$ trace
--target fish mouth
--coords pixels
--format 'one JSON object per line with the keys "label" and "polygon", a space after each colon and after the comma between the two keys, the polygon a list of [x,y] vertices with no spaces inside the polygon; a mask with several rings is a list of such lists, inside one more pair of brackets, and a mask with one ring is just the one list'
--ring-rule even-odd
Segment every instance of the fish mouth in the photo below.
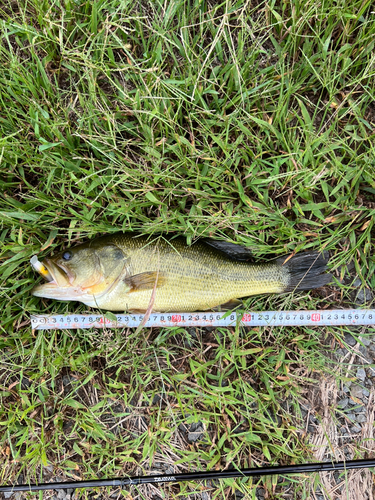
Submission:
{"label": "fish mouth", "polygon": [[36,285],[31,292],[33,296],[62,300],[76,300],[84,295],[83,290],[79,287],[74,287],[75,275],[68,269],[64,266],[46,258],[43,262],[39,262],[35,255],[30,261],[33,267],[47,282],[47,283]]}
{"label": "fish mouth", "polygon": [[60,287],[73,286],[76,277],[74,273],[69,269],[60,263],[58,264],[51,260],[47,258],[43,262],[43,263],[53,280],[48,280],[50,283],[54,282]]}

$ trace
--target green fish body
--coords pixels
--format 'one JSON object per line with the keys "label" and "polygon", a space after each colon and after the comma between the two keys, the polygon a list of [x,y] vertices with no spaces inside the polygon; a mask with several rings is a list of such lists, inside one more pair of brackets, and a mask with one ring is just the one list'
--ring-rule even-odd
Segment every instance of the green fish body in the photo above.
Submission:
{"label": "green fish body", "polygon": [[49,282],[35,287],[32,292],[36,296],[62,300],[78,300],[89,306],[112,311],[147,311],[151,306],[153,311],[162,312],[208,310],[240,298],[252,295],[276,293],[320,287],[330,281],[331,276],[325,273],[327,258],[319,253],[305,253],[286,259],[281,259],[268,263],[255,263],[242,262],[231,257],[226,250],[221,252],[219,242],[214,242],[215,246],[203,240],[188,246],[182,237],[172,238],[158,237],[154,239],[129,233],[118,233],[91,240],[87,243],[72,248],[43,261],[44,269],[43,275]]}

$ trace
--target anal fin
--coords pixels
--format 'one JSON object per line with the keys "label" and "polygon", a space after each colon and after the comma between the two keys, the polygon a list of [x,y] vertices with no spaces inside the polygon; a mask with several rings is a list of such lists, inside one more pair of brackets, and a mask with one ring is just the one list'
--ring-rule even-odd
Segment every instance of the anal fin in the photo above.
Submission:
{"label": "anal fin", "polygon": [[216,310],[224,311],[233,309],[243,305],[243,303],[241,300],[237,299],[232,299],[221,305],[216,307],[213,309]]}

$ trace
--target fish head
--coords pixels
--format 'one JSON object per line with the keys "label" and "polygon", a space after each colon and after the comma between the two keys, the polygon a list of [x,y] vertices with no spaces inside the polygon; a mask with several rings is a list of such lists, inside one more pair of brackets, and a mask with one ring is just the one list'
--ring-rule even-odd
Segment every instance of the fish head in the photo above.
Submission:
{"label": "fish head", "polygon": [[99,297],[110,290],[118,281],[126,269],[127,259],[121,249],[114,244],[97,245],[88,243],[63,251],[52,257],[46,259],[40,264],[40,268],[33,266],[48,282],[33,288],[32,293],[35,296],[60,300],[75,300],[83,302],[91,301],[93,296]]}

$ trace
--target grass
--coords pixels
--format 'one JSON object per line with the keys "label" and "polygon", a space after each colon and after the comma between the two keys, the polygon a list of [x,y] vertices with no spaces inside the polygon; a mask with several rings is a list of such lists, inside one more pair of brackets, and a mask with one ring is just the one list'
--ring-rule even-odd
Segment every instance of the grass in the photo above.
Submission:
{"label": "grass", "polygon": [[[36,278],[28,262],[33,253],[42,258],[53,251],[101,234],[124,230],[149,234],[165,232],[185,235],[188,245],[197,238],[209,236],[244,244],[260,259],[309,249],[330,251],[336,284],[321,291],[278,297],[256,297],[247,303],[255,309],[351,307],[351,285],[340,283],[351,260],[364,287],[375,288],[374,228],[375,200],[374,159],[375,115],[374,22],[371,2],[296,1],[284,2],[177,0],[169,1],[37,1],[5,0],[0,7],[0,194],[1,366],[0,449],[2,482],[46,480],[51,476],[93,478],[164,470],[174,463],[177,471],[274,463],[296,463],[308,460],[313,450],[301,429],[300,398],[304,390],[333,372],[338,384],[342,374],[323,352],[342,340],[346,329],[314,329],[204,330],[162,329],[136,335],[131,331],[31,332],[29,314],[87,310],[80,304],[37,300],[29,294]],[[125,498],[202,498],[202,487],[213,498],[233,498],[237,490],[254,499],[255,487],[251,482],[225,480],[216,485],[186,484],[124,491]],[[285,487],[293,498],[308,498],[308,478],[279,482],[269,478],[262,483],[270,498],[285,498]],[[184,430],[195,421],[203,423],[203,439],[189,445]],[[361,441],[353,447],[356,457],[364,454]]]}

